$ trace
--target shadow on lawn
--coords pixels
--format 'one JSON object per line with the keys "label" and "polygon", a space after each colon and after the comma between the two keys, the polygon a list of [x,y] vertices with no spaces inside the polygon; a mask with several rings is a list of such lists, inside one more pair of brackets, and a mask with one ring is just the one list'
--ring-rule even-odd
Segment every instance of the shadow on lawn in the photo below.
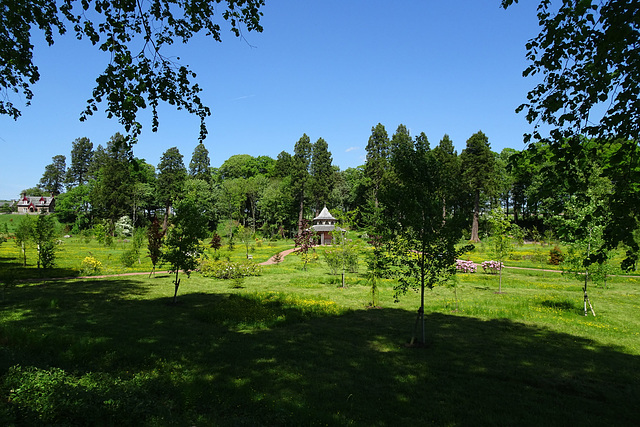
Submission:
{"label": "shadow on lawn", "polygon": [[[460,425],[582,425],[633,425],[640,415],[636,403],[640,398],[639,358],[585,339],[503,319],[488,321],[442,314],[427,315],[431,345],[425,349],[405,348],[415,314],[400,309],[362,310],[335,317],[318,317],[266,330],[237,331],[251,314],[241,310],[228,312],[225,321],[202,314],[222,309],[231,302],[228,294],[181,294],[178,305],[170,305],[170,284],[166,283],[167,299],[136,299],[146,294],[149,284],[132,280],[114,280],[54,283],[16,288],[2,310],[25,310],[23,316],[4,324],[4,330],[27,330],[36,337],[56,337],[52,340],[23,338],[26,351],[9,337],[2,337],[3,353],[14,356],[1,362],[3,374],[10,364],[60,367],[79,376],[89,372],[101,372],[125,383],[134,372],[153,372],[147,377],[137,379],[128,398],[144,399],[150,409],[137,415],[124,402],[109,420],[149,421],[150,412],[161,419],[187,425],[199,420],[204,423],[262,425],[307,425],[311,424],[402,425],[430,423]],[[124,386],[115,381],[111,386],[85,390],[88,395],[99,393],[90,412],[108,411],[100,405]],[[55,305],[46,302],[58,298]]]}
{"label": "shadow on lawn", "polygon": [[46,269],[39,269],[32,265],[34,259],[29,259],[29,265],[24,267],[21,259],[14,257],[0,257],[0,283],[28,280],[43,280],[47,278],[68,277],[74,277],[78,276],[78,271],[74,269],[62,268],[57,267]]}

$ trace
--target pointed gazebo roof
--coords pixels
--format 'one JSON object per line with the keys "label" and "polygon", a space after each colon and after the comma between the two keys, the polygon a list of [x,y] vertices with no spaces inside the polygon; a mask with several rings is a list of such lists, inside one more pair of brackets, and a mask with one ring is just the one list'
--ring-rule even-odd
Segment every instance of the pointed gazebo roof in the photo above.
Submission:
{"label": "pointed gazebo roof", "polygon": [[328,210],[326,206],[325,206],[318,216],[314,218],[314,221],[319,220],[332,220],[336,221],[336,218],[333,217]]}

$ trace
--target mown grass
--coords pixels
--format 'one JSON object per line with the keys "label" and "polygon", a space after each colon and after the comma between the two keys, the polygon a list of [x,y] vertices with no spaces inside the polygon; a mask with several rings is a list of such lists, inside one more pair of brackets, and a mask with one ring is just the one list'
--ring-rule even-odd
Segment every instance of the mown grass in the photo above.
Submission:
{"label": "mown grass", "polygon": [[[196,273],[183,278],[176,305],[171,304],[173,292],[172,277],[161,272],[154,278],[138,276],[18,283],[3,287],[0,303],[0,362],[1,382],[0,425],[397,425],[420,424],[455,425],[579,425],[631,425],[637,422],[640,411],[634,403],[640,399],[640,278],[614,277],[607,289],[595,288],[589,293],[598,317],[583,317],[581,283],[559,273],[507,269],[503,274],[503,294],[497,294],[497,277],[481,273],[457,275],[457,288],[442,286],[426,292],[427,348],[406,348],[413,329],[419,295],[410,292],[394,304],[394,282],[388,279],[379,284],[379,309],[367,309],[370,290],[361,264],[359,274],[347,273],[347,287],[342,289],[339,276],[330,275],[318,248],[319,259],[303,270],[301,260],[293,254],[277,265],[263,267],[263,276],[246,278],[239,289],[230,281],[205,278]],[[260,261],[289,245],[285,242],[254,249],[254,260]],[[72,253],[72,243],[65,241],[61,261]],[[238,245],[229,258],[242,259],[244,249]]]}
{"label": "mown grass", "polygon": [[[502,294],[497,294],[497,277],[481,273],[457,275],[456,287],[441,286],[427,292],[426,311],[429,347],[417,349],[404,346],[412,333],[419,296],[411,292],[394,303],[394,281],[387,279],[379,283],[379,309],[367,309],[370,299],[363,261],[359,273],[347,273],[345,289],[322,261],[322,248],[317,248],[318,258],[305,269],[299,257],[290,255],[277,265],[264,267],[262,276],[246,278],[239,289],[230,281],[205,278],[196,273],[183,278],[176,306],[170,303],[173,292],[172,277],[162,272],[150,280],[145,276],[30,282],[4,279],[0,301],[0,425],[401,425],[405,424],[472,425],[532,425],[547,424],[632,425],[640,414],[633,403],[640,397],[640,290],[638,277],[613,277],[607,289],[592,287],[590,296],[598,317],[583,317],[581,283],[557,272],[504,270]],[[58,269],[46,274],[61,277],[77,275],[81,259],[89,252],[103,262],[104,272],[150,271],[147,257],[129,270],[120,265],[118,253],[129,243],[118,242],[110,249],[74,238],[63,239],[58,256]],[[27,269],[15,265],[17,247],[8,241],[0,247],[0,278],[39,277],[32,248]],[[253,260],[263,262],[275,253],[293,246],[289,241],[254,243]],[[238,244],[233,252],[224,247],[219,256],[236,261],[246,258],[244,245]],[[472,255],[477,263],[490,258],[481,244]]]}
{"label": "mown grass", "polygon": [[[96,258],[102,265],[101,270],[93,275],[108,275],[135,272],[150,272],[153,266],[148,256],[145,242],[132,266],[126,267],[122,260],[122,254],[133,246],[130,238],[115,238],[112,245],[108,246],[99,243],[94,239],[87,241],[78,235],[69,238],[61,237],[57,240],[55,267],[48,271],[40,271],[36,268],[37,264],[37,248],[31,244],[27,244],[27,266],[24,267],[20,249],[11,238],[0,246],[0,280],[17,280],[48,277],[75,277],[85,274],[82,270],[82,262],[85,257],[90,256]],[[264,262],[276,253],[293,247],[292,240],[262,241],[258,242],[254,240],[251,244],[249,253],[255,262]],[[233,250],[229,249],[228,245],[220,249],[217,255],[213,249],[206,247],[205,254],[210,257],[218,257],[235,261],[246,259],[246,247],[242,244],[236,244]],[[168,265],[158,265],[158,269],[167,271]]]}

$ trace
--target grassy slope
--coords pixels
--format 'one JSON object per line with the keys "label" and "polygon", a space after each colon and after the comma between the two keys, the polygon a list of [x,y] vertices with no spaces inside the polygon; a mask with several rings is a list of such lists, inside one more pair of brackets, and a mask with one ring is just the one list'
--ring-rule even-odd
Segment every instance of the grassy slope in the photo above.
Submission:
{"label": "grassy slope", "polygon": [[[629,425],[637,421],[640,411],[634,403],[640,400],[640,297],[639,278],[616,278],[608,290],[594,289],[590,295],[598,317],[581,317],[580,283],[559,274],[510,270],[503,274],[503,294],[497,294],[497,277],[480,273],[459,276],[457,304],[453,288],[436,288],[427,294],[428,349],[405,348],[412,331],[418,299],[414,293],[403,296],[400,303],[393,303],[393,282],[385,281],[381,286],[380,310],[366,310],[369,288],[358,274],[348,274],[348,288],[337,288],[337,279],[318,261],[302,272],[300,259],[290,255],[282,264],[265,268],[263,276],[247,278],[242,289],[233,289],[230,283],[194,275],[183,279],[177,306],[169,304],[174,289],[168,276],[32,283],[3,288],[0,315],[0,372],[4,373],[2,393],[14,403],[0,403],[0,421],[36,424],[49,422],[168,425],[296,425],[305,424],[402,425],[416,422],[455,425],[540,425],[588,424],[593,425]],[[45,379],[32,371],[7,370],[16,364],[44,369]],[[258,262],[275,249],[263,244],[264,254],[256,250]],[[240,248],[231,256],[242,258]]]}

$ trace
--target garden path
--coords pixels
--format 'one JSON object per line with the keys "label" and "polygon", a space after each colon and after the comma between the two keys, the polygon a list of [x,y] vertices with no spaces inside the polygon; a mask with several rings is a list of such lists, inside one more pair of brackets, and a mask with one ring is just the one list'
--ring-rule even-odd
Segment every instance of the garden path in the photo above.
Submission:
{"label": "garden path", "polygon": [[[285,257],[298,249],[299,248],[293,248],[281,252],[273,256],[268,260],[259,264],[260,265],[272,265],[282,261]],[[278,256],[280,256],[280,261],[276,261]]]}

